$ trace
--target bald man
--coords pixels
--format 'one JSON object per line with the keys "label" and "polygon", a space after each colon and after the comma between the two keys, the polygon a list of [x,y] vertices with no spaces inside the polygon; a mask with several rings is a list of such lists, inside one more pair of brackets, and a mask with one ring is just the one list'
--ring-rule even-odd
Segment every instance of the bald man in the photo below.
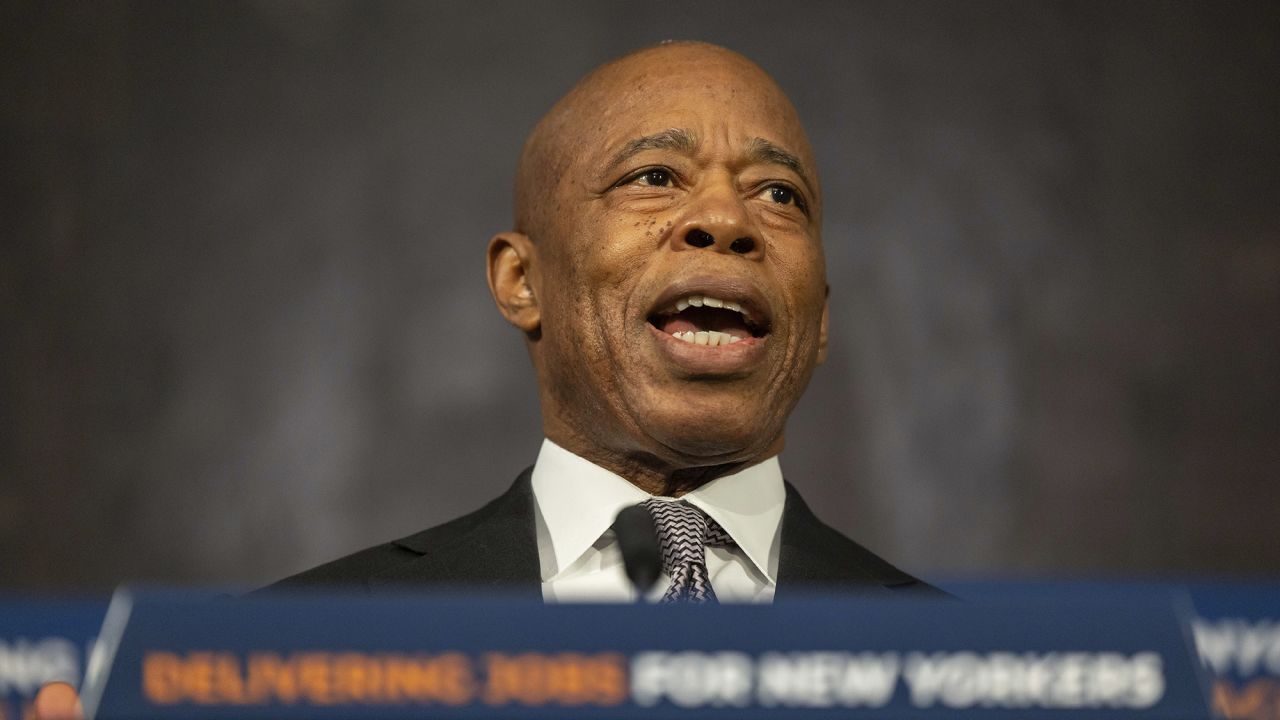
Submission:
{"label": "bald man", "polygon": [[[784,423],[827,350],[827,289],[821,235],[822,197],[812,150],[794,108],[776,83],[754,63],[726,49],[699,43],[668,43],[612,61],[586,76],[539,121],[526,143],[517,169],[515,229],[492,237],[487,252],[489,285],[500,313],[523,334],[538,380],[545,441],[534,466],[522,472],[508,491],[478,511],[437,527],[348,556],[276,583],[272,588],[351,588],[459,587],[513,590],[550,601],[634,599],[612,528],[618,511],[638,504],[650,510],[664,544],[664,574],[652,592],[653,600],[769,602],[779,593],[818,587],[868,594],[937,593],[819,521],[783,477],[777,457],[784,445]],[[72,688],[59,684],[41,690],[36,716],[51,720],[78,717],[78,701]]]}
{"label": "bald man", "polygon": [[[515,230],[497,234],[488,244],[488,282],[500,313],[523,334],[538,379],[545,441],[536,461],[503,496],[470,515],[402,539],[374,547],[287,579],[275,587],[355,586],[365,589],[430,585],[504,587],[549,600],[627,600],[633,596],[610,525],[621,508],[644,504],[655,516],[665,549],[693,544],[698,549],[680,565],[670,553],[654,598],[768,602],[779,592],[820,585],[864,592],[931,590],[820,522],[783,478],[776,455],[783,449],[785,422],[827,349],[827,289],[821,236],[822,196],[813,153],[796,112],[785,94],[763,70],[737,53],[702,43],[666,43],[613,61],[588,74],[540,120],[526,142],[517,170]],[[671,534],[692,522],[694,538]]]}

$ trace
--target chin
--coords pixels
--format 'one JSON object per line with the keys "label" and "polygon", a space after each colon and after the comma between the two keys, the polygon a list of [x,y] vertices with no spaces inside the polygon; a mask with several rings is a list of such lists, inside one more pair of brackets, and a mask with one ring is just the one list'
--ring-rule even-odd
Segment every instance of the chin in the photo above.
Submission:
{"label": "chin", "polygon": [[770,448],[781,431],[774,424],[762,419],[765,415],[755,414],[739,405],[732,412],[655,414],[650,416],[656,423],[650,422],[647,434],[683,461],[705,461],[698,464],[717,464],[750,460]]}

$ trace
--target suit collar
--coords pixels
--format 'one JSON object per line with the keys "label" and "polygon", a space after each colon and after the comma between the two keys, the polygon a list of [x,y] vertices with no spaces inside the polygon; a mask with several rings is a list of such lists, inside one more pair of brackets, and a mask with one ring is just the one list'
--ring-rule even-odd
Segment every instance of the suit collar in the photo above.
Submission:
{"label": "suit collar", "polygon": [[778,585],[783,594],[807,590],[838,589],[842,592],[873,592],[916,583],[914,579],[828,526],[816,517],[791,484],[786,483],[787,496],[783,516]]}
{"label": "suit collar", "polygon": [[[475,513],[394,542],[397,546],[420,556],[369,577],[370,591],[420,586],[471,588],[514,591],[541,599],[541,583],[530,469],[526,469],[505,493]],[[839,589],[843,592],[874,592],[915,585],[932,590],[819,521],[791,485],[786,484],[777,585],[784,595],[807,589]]]}
{"label": "suit collar", "polygon": [[544,439],[532,473],[531,483],[537,518],[537,538],[542,559],[541,577],[544,582],[556,579],[567,569],[572,566],[609,531],[619,510],[646,501],[650,496],[620,476],[561,447],[549,439]]}
{"label": "suit collar", "polygon": [[[543,562],[541,572],[543,581],[552,580],[581,558],[611,527],[620,509],[644,502],[651,496],[621,476],[565,449],[548,439],[543,444],[533,471],[531,483],[540,521],[538,540]],[[776,581],[777,541],[786,495],[779,462],[776,456],[732,474],[718,478],[684,495],[682,499],[699,508],[719,523],[771,585]]]}
{"label": "suit collar", "polygon": [[526,469],[505,493],[478,511],[441,526],[398,540],[394,544],[422,556],[370,577],[370,591],[426,585],[494,590],[530,591],[541,599],[538,552],[533,519],[534,507],[530,483],[531,469]]}

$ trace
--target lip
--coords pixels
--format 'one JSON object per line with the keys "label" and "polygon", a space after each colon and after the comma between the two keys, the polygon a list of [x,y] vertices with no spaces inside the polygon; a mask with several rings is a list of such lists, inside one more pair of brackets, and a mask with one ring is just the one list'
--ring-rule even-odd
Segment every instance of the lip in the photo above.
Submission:
{"label": "lip", "polygon": [[730,376],[746,372],[762,361],[766,351],[767,338],[752,338],[728,345],[712,346],[699,345],[680,340],[646,323],[649,331],[654,338],[661,353],[677,365],[695,375],[718,376]]}
{"label": "lip", "polygon": [[[742,308],[749,322],[763,330],[766,336],[771,332],[773,323],[773,314],[766,295],[752,282],[746,279],[717,276],[696,276],[676,281],[661,292],[648,310],[644,319],[646,323],[650,317],[668,308],[681,298],[691,295],[707,295],[720,299],[738,303]],[[757,337],[757,341],[765,337]]]}
{"label": "lip", "polygon": [[[773,315],[765,294],[753,283],[746,279],[704,276],[695,277],[676,281],[661,292],[643,319],[645,325],[653,337],[661,354],[677,366],[694,375],[715,376],[731,376],[746,373],[764,360],[773,322]],[[745,338],[731,345],[708,346],[686,342],[660,330],[649,322],[649,318],[672,305],[679,299],[691,295],[706,295],[738,303],[751,323],[765,330],[762,336]]]}

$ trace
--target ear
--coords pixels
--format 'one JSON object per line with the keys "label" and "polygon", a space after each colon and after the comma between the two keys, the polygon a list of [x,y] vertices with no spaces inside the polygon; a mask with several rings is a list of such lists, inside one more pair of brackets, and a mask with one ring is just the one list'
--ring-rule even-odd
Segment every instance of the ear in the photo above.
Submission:
{"label": "ear", "polygon": [[536,284],[536,248],[528,236],[513,231],[496,234],[489,242],[487,253],[487,278],[491,293],[500,311],[507,321],[527,334],[535,335],[540,327],[540,309],[534,288]]}
{"label": "ear", "polygon": [[824,363],[827,357],[829,326],[829,286],[826,286],[825,295],[820,324],[819,348],[818,352],[817,363],[820,364]]}

